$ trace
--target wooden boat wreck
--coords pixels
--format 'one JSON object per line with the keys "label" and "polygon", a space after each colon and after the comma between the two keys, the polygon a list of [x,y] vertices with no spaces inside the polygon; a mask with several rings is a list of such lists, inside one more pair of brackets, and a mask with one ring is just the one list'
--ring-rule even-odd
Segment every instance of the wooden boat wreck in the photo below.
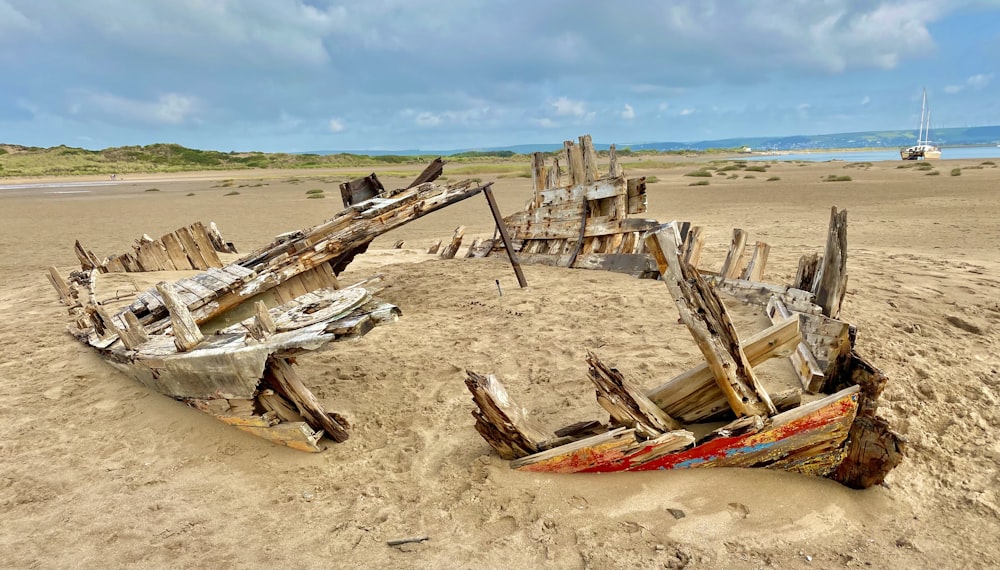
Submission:
{"label": "wooden boat wreck", "polygon": [[[597,155],[589,135],[582,135],[578,144],[565,140],[562,153],[547,163],[544,153],[533,153],[532,160],[533,195],[523,210],[505,217],[503,223],[510,235],[511,249],[519,262],[572,268],[601,269],[631,274],[637,277],[655,278],[659,275],[654,261],[646,252],[641,235],[660,224],[655,220],[629,217],[646,211],[646,186],[644,177],[627,178],[618,162],[614,145],[610,147],[608,171],[604,173],[599,172]],[[509,255],[500,238],[496,237],[472,244],[469,257],[496,257]],[[565,165],[566,177],[561,176]]]}
{"label": "wooden boat wreck", "polygon": [[[705,363],[650,390],[639,389],[592,353],[586,360],[598,403],[610,414],[609,422],[583,421],[554,431],[536,423],[525,409],[515,404],[497,377],[468,371],[466,383],[477,407],[473,414],[477,431],[515,470],[561,473],[582,473],[713,467],[764,467],[829,477],[856,489],[881,483],[887,473],[902,460],[906,442],[875,412],[887,377],[855,352],[855,327],[837,319],[846,285],[846,213],[834,209],[825,256],[803,257],[795,284],[785,287],[747,280],[703,277],[690,261],[677,224],[667,224],[647,233],[643,240],[685,323],[705,358]],[[760,307],[774,322],[770,328],[740,340],[720,294],[722,290],[742,302]],[[787,357],[802,384],[802,390],[768,393],[753,368],[774,357]]]}
{"label": "wooden boat wreck", "polygon": [[84,270],[72,273],[67,283],[53,267],[48,277],[71,313],[70,332],[82,342],[96,349],[110,364],[151,389],[181,401],[242,430],[300,450],[320,452],[322,436],[340,443],[348,438],[348,424],[341,416],[326,411],[297,375],[292,365],[295,355],[329,346],[333,342],[362,336],[377,325],[395,320],[401,313],[397,306],[377,300],[368,282],[341,288],[336,276],[378,236],[408,222],[489,189],[470,180],[442,185],[432,183],[441,170],[433,164],[406,189],[386,191],[373,175],[343,186],[346,209],[317,226],[277,236],[273,242],[229,264],[208,264],[206,270],[171,283],[164,280],[115,312],[97,298],[98,274],[109,271],[198,268],[213,246],[191,239],[184,249],[171,247],[171,240],[140,240],[135,256],[123,254],[102,261],[76,244]]}

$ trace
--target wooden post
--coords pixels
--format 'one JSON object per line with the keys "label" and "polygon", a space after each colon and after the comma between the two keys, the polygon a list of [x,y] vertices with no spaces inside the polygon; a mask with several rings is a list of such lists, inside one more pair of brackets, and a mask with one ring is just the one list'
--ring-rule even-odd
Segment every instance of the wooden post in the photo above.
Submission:
{"label": "wooden post", "polygon": [[757,379],[743,350],[728,313],[718,295],[692,266],[681,261],[678,250],[679,235],[674,224],[666,224],[648,233],[645,240],[648,249],[656,261],[662,276],[678,308],[680,315],[702,352],[719,386],[737,417],[753,415],[774,415],[776,410],[766,391]]}
{"label": "wooden post", "polygon": [[510,237],[503,219],[491,190],[492,182],[483,187],[483,192],[495,221],[496,226],[501,236],[502,241],[514,271],[520,287],[525,288],[527,284],[516,255],[511,244]]}
{"label": "wooden post", "polygon": [[819,254],[813,253],[814,254],[801,256],[798,264],[797,273],[794,281],[791,286],[794,288],[814,293],[818,282],[815,278],[819,265],[821,259]]}
{"label": "wooden post", "polygon": [[609,178],[613,178],[623,176],[623,171],[617,160],[616,148],[616,144],[611,144],[609,150],[609,172],[608,174]]}
{"label": "wooden post", "polygon": [[738,277],[742,268],[741,265],[748,235],[744,230],[735,227],[733,234],[729,251],[721,269],[719,275],[723,279],[733,279]]}
{"label": "wooden post", "polygon": [[441,252],[440,257],[443,259],[453,259],[461,245],[465,230],[466,230],[465,226],[460,226],[455,229],[451,243]]}
{"label": "wooden post", "polygon": [[532,164],[531,168],[534,193],[534,204],[536,208],[541,205],[542,198],[541,191],[546,189],[548,180],[548,176],[546,171],[544,154],[540,152],[536,152],[532,154]]}
{"label": "wooden post", "polygon": [[149,339],[144,328],[132,311],[125,311],[123,316],[126,326],[125,330],[118,330],[118,336],[127,349],[134,350]]}
{"label": "wooden post", "polygon": [[682,257],[684,261],[694,267],[698,265],[702,251],[704,239],[701,226],[691,226],[686,234],[682,248]]}
{"label": "wooden post", "polygon": [[769,243],[761,242],[756,242],[750,261],[740,276],[741,279],[753,281],[762,281],[770,249]]}
{"label": "wooden post", "polygon": [[173,332],[175,346],[179,352],[187,352],[199,345],[205,339],[194,318],[171,284],[162,280],[156,287],[169,314]]}
{"label": "wooden post", "polygon": [[585,179],[585,175],[582,151],[579,146],[575,145],[572,141],[564,141],[564,148],[567,154],[568,160],[567,164],[570,178],[570,185],[575,185],[584,183]]}
{"label": "wooden post", "polygon": [[582,157],[583,175],[583,183],[592,183],[598,178],[597,159],[590,134],[579,136],[579,146]]}
{"label": "wooden post", "polygon": [[827,242],[822,264],[818,288],[816,292],[816,304],[821,307],[824,315],[838,319],[846,289],[847,279],[846,267],[847,257],[847,209],[838,213],[836,206],[832,208]]}
{"label": "wooden post", "polygon": [[443,239],[439,239],[429,247],[427,251],[428,254],[437,254],[442,244]]}
{"label": "wooden post", "polygon": [[552,164],[548,169],[548,176],[546,184],[546,188],[556,188],[561,187],[561,179],[560,162],[558,157],[553,157]]}

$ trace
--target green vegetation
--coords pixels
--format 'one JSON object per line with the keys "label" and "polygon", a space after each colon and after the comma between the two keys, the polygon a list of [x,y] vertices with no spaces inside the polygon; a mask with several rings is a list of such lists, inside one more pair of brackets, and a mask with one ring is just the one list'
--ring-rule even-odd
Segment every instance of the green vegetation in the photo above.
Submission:
{"label": "green vegetation", "polygon": [[739,177],[739,175],[735,173],[728,175],[727,178],[728,179],[738,179]]}
{"label": "green vegetation", "polygon": [[233,190],[235,191],[231,191],[223,195],[226,196],[239,195],[240,193],[240,192]]}
{"label": "green vegetation", "polygon": [[755,175],[749,174],[750,175],[746,175],[742,178],[747,179],[755,179],[756,177]]}
{"label": "green vegetation", "polygon": [[161,189],[157,188],[153,187],[155,188],[149,188],[144,191],[146,192],[159,192],[160,190]]}
{"label": "green vegetation", "polygon": [[745,165],[741,167],[736,164],[731,164],[726,166],[725,166],[718,169],[718,172],[726,172],[736,170],[738,170],[745,167]]}
{"label": "green vegetation", "polygon": [[940,172],[936,170],[932,170],[932,171],[926,173],[925,175],[931,176],[935,176],[940,175]]}
{"label": "green vegetation", "polygon": [[711,183],[707,180],[701,180],[690,183],[689,186],[706,186],[710,184]]}
{"label": "green vegetation", "polygon": [[692,171],[685,174],[684,176],[695,177],[711,177],[712,173],[706,170],[700,169],[701,170]]}
{"label": "green vegetation", "polygon": [[323,199],[325,198],[325,194],[319,193],[321,194],[313,194],[307,195],[307,199]]}
{"label": "green vegetation", "polygon": [[953,176],[960,176],[961,174],[961,168],[955,168],[951,170],[950,175]]}
{"label": "green vegetation", "polygon": [[771,176],[773,177],[769,177],[766,181],[770,182],[773,181],[779,181],[780,179],[780,177],[776,176]]}
{"label": "green vegetation", "polygon": [[848,182],[853,180],[850,176],[840,175],[834,175],[832,174],[821,180],[827,182]]}
{"label": "green vegetation", "polygon": [[656,176],[647,176],[646,178],[645,176],[645,181],[647,184],[651,184],[659,182],[659,178]]}
{"label": "green vegetation", "polygon": [[196,194],[192,192],[189,193],[187,193],[186,196],[193,196]]}
{"label": "green vegetation", "polygon": [[324,194],[324,190],[322,189],[311,189],[304,192],[308,195],[314,195],[318,194],[320,195]]}
{"label": "green vegetation", "polygon": [[756,172],[766,172],[767,170],[767,166],[757,165],[753,165],[755,166],[748,166],[744,168],[745,171]]}
{"label": "green vegetation", "polygon": [[979,164],[982,166],[991,166],[995,167],[996,165],[997,164],[993,161],[984,161]]}

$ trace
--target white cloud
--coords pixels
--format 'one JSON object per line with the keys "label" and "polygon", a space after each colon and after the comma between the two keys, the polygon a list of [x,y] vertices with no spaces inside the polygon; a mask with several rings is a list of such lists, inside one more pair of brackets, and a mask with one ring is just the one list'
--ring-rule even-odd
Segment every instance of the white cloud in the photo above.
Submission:
{"label": "white cloud", "polygon": [[345,127],[343,122],[339,119],[335,118],[329,119],[329,130],[334,133],[338,133],[343,131]]}
{"label": "white cloud", "polygon": [[697,111],[696,110],[692,108],[685,108],[685,109],[680,110],[679,115],[684,116],[688,116],[693,114]]}
{"label": "white cloud", "polygon": [[658,105],[658,110],[662,112],[667,110],[669,109],[669,105],[667,102],[663,102]]}
{"label": "white cloud", "polygon": [[416,124],[426,127],[435,126],[439,125],[441,122],[441,117],[433,113],[424,111],[417,114],[415,120]]}
{"label": "white cloud", "polygon": [[131,99],[108,93],[95,92],[84,94],[83,99],[70,104],[70,113],[78,115],[96,114],[111,119],[124,119],[133,122],[167,125],[176,125],[192,121],[199,109],[198,99],[192,96],[175,93],[165,93],[152,100]]}
{"label": "white cloud", "polygon": [[949,94],[956,94],[964,90],[965,85],[950,85],[944,87],[944,91]]}
{"label": "white cloud", "polygon": [[974,75],[968,78],[966,83],[971,87],[975,89],[981,89],[987,86],[991,81],[993,77],[992,73],[988,74],[980,74]]}
{"label": "white cloud", "polygon": [[561,97],[551,103],[555,110],[556,115],[561,116],[569,116],[582,117],[587,114],[585,102],[570,99],[566,97]]}
{"label": "white cloud", "polygon": [[867,105],[869,104],[871,100],[869,96],[867,96],[867,95],[863,97],[860,104],[863,106]]}
{"label": "white cloud", "polygon": [[635,118],[635,113],[633,108],[630,104],[625,104],[623,111],[621,113],[621,117],[626,120],[630,120]]}
{"label": "white cloud", "polygon": [[556,123],[549,118],[541,118],[533,121],[536,125],[542,128],[554,128],[558,126]]}

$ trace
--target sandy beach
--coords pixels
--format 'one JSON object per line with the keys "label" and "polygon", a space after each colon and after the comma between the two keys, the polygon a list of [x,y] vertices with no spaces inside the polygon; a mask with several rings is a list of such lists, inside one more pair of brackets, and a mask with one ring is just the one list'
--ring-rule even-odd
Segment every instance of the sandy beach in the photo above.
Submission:
{"label": "sandy beach", "polygon": [[[883,485],[857,492],[829,480],[767,470],[692,470],[604,475],[545,475],[512,471],[475,432],[464,370],[498,374],[515,398],[548,427],[603,416],[586,377],[585,352],[592,350],[640,386],[651,387],[702,361],[662,283],[603,272],[524,266],[529,287],[519,290],[509,265],[500,260],[440,259],[425,252],[431,243],[465,224],[467,240],[492,234],[493,222],[484,199],[474,197],[382,236],[340,276],[348,284],[381,272],[386,289],[379,296],[403,309],[403,317],[362,337],[298,359],[299,373],[326,407],[350,419],[352,438],[319,454],[296,452],[248,435],[141,386],[112,368],[66,333],[67,314],[44,275],[50,265],[65,275],[78,265],[72,250],[75,239],[101,256],[124,252],[144,233],[155,237],[195,221],[212,222],[244,253],[281,233],[314,225],[341,210],[339,171],[240,171],[130,177],[114,183],[0,189],[0,379],[0,567],[91,567],[700,568],[962,568],[1000,566],[1000,409],[1000,167],[977,160],[941,160],[933,174],[896,163],[773,163],[766,171],[712,176],[708,186],[690,186],[696,162],[673,168],[627,169],[627,175],[657,177],[648,187],[649,219],[688,221],[706,227],[702,267],[719,268],[735,226],[772,245],[765,280],[790,283],[800,255],[823,251],[831,205],[848,209],[848,289],[841,317],[858,326],[857,349],[890,377],[880,411],[909,441],[908,456]],[[531,193],[530,179],[476,174],[493,185],[504,214],[521,209]],[[119,293],[147,287],[163,275],[129,274],[107,279]],[[386,540],[426,535],[426,542],[393,547]],[[386,186],[403,186],[411,176],[385,177]],[[307,199],[310,189],[324,189],[326,199]],[[823,181],[830,176],[850,176],[850,182]]]}

